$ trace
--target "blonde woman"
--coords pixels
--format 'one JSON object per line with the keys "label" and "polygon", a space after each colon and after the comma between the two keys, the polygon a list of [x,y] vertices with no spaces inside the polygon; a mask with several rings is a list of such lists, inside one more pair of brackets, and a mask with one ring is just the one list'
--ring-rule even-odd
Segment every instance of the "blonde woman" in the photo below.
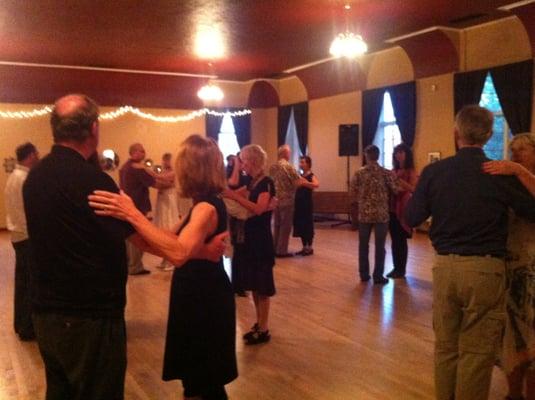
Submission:
{"label": "blonde woman", "polygon": [[175,267],[172,279],[163,372],[163,380],[182,379],[185,399],[228,399],[223,386],[237,377],[235,350],[235,308],[233,291],[229,280],[224,270],[221,256],[216,262],[202,259],[197,255],[204,244],[213,237],[226,231],[227,216],[224,204],[219,195],[226,186],[222,154],[213,140],[193,134],[182,143],[176,161],[177,180],[183,196],[193,198],[193,207],[174,233],[165,232],[154,226],[137,210],[129,197],[106,192],[95,192],[95,196],[90,196],[90,205],[97,209],[97,214],[112,216],[130,222],[151,247],[173,263]]}
{"label": "blonde woman", "polygon": [[[508,284],[506,303],[507,316],[502,355],[502,363],[508,379],[509,389],[508,400],[524,399],[529,400],[535,400],[535,239],[535,224],[511,215],[510,219],[508,240],[507,244],[508,254],[506,265]],[[519,134],[514,137],[511,143],[512,161],[492,161],[484,164],[484,170],[492,174],[515,175],[535,197],[535,134]],[[523,397],[523,389],[525,385],[525,397]]]}
{"label": "blonde woman", "polygon": [[270,299],[275,293],[275,288],[273,276],[273,267],[275,263],[275,255],[271,230],[271,213],[270,203],[275,194],[274,184],[271,178],[265,175],[266,153],[259,145],[246,145],[242,150],[240,156],[243,163],[242,168],[252,178],[244,197],[244,191],[226,190],[223,196],[235,200],[254,214],[244,222],[244,241],[235,245],[233,261],[240,265],[239,274],[233,277],[235,287],[252,291],[256,314],[256,321],[251,330],[243,336],[246,345],[253,345],[268,342],[270,338],[268,323]]}

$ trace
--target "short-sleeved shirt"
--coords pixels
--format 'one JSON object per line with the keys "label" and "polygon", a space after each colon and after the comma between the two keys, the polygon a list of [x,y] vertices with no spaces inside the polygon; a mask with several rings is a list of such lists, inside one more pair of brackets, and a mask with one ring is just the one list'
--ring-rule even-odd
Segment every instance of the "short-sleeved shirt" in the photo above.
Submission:
{"label": "short-sleeved shirt", "polygon": [[278,200],[279,207],[289,206],[293,206],[295,197],[296,189],[295,182],[300,178],[299,175],[293,166],[285,159],[279,159],[278,162],[270,167],[269,174],[274,182]]}
{"label": "short-sleeved shirt", "polygon": [[24,203],[30,240],[35,261],[32,272],[34,286],[33,303],[36,312],[49,312],[87,317],[123,317],[126,300],[125,288],[127,277],[125,239],[135,231],[130,224],[110,217],[97,216],[88,204],[88,195],[97,189],[118,192],[118,188],[111,177],[84,159],[78,152],[65,146],[55,145],[52,150],[29,174],[23,188]]}
{"label": "short-sleeved shirt", "polygon": [[149,194],[149,187],[154,186],[156,180],[142,168],[135,168],[132,166],[133,160],[128,160],[122,167],[119,172],[120,178],[120,186],[123,191],[131,197],[135,205],[142,213],[146,214],[152,209],[151,206]]}
{"label": "short-sleeved shirt", "polygon": [[358,216],[359,222],[368,223],[385,223],[389,221],[389,204],[390,194],[396,193],[399,189],[395,175],[389,171],[377,164],[370,164],[363,167],[356,172],[350,183],[350,196],[358,202]]}

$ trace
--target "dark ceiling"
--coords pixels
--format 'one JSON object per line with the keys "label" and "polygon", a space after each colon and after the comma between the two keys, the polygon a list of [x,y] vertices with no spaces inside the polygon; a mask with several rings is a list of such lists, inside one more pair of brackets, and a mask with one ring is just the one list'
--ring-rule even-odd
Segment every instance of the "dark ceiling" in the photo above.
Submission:
{"label": "dark ceiling", "polygon": [[[349,26],[363,36],[373,50],[387,46],[384,40],[437,25],[444,25],[458,28],[509,15],[496,8],[516,2],[509,0],[354,0],[349,2],[330,0],[152,0],[3,0],[0,4],[0,61],[85,66],[216,75],[222,79],[242,80],[276,76],[287,69],[329,57],[328,47],[335,34]],[[199,21],[222,27],[227,45],[227,56],[209,66],[207,61],[199,60],[192,52],[193,36]],[[343,7],[347,2],[352,6],[348,12]]]}

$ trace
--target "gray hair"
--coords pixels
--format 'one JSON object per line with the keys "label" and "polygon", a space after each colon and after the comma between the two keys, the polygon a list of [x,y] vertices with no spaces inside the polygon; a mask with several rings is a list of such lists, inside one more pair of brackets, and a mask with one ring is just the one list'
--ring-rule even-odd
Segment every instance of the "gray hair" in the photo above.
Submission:
{"label": "gray hair", "polygon": [[256,171],[262,171],[265,169],[267,160],[267,155],[265,151],[264,151],[262,147],[256,144],[250,144],[245,146],[241,149],[240,158],[246,158],[250,160],[251,164]]}
{"label": "gray hair", "polygon": [[467,145],[484,145],[489,140],[492,135],[492,130],[494,118],[493,114],[485,108],[475,105],[469,105],[462,108],[457,114],[455,118],[455,125],[460,136]]}
{"label": "gray hair", "polygon": [[535,148],[535,134],[533,133],[528,132],[524,133],[518,134],[514,136],[510,143],[510,148],[514,143],[519,142],[530,145],[534,148]]}

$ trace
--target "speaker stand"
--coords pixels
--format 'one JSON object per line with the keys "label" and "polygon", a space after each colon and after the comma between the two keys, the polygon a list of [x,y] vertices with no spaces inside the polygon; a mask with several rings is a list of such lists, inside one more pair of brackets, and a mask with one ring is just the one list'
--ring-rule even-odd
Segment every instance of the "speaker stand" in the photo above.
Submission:
{"label": "speaker stand", "polygon": [[[350,184],[350,157],[351,156],[347,155],[347,162],[346,167],[347,165],[346,174],[346,179],[347,191],[349,194]],[[350,213],[348,210],[347,219],[348,220],[346,220],[332,224],[331,227],[341,226],[342,225],[349,224],[351,225]]]}

